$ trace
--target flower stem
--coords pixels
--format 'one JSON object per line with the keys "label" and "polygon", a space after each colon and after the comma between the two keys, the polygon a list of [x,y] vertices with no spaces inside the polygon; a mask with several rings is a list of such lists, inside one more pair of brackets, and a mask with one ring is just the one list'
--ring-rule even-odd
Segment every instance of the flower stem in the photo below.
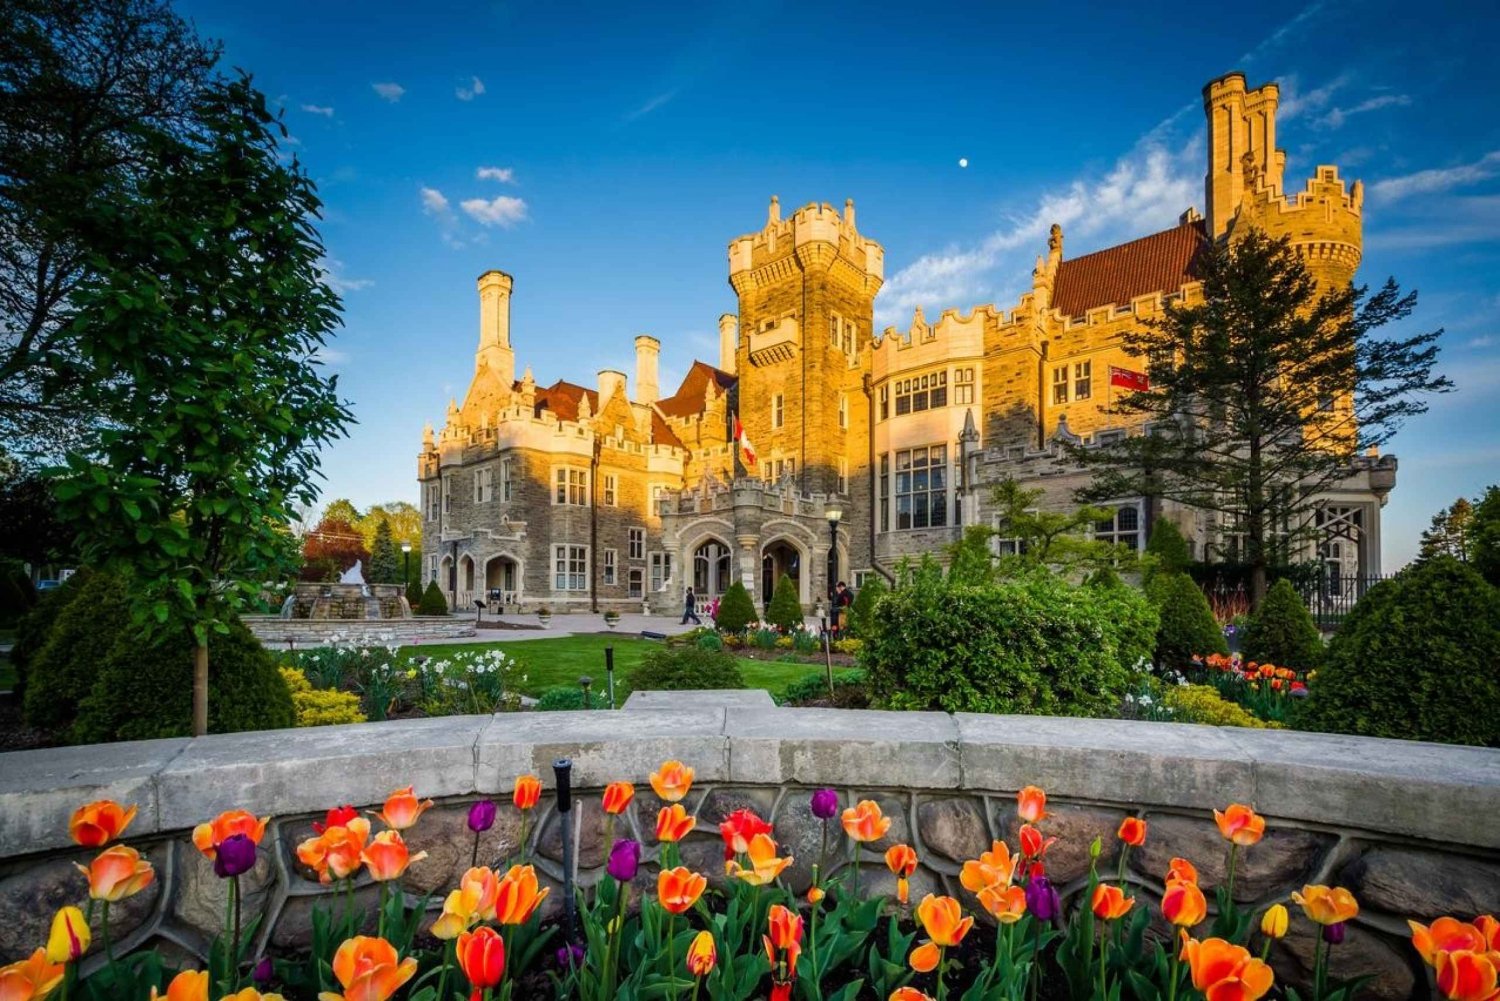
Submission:
{"label": "flower stem", "polygon": [[454,953],[454,940],[448,940],[444,946],[444,956],[438,983],[436,1001],[447,1001],[447,996],[445,992],[447,980]]}
{"label": "flower stem", "polygon": [[239,881],[239,876],[235,875],[230,878],[230,896],[233,902],[233,919],[231,945],[228,959],[230,986],[231,991],[238,987],[238,980],[241,926],[241,899]]}
{"label": "flower stem", "polygon": [[675,944],[673,933],[674,914],[668,912],[666,927],[666,931],[669,961],[669,968],[668,975],[671,986],[671,996],[675,999],[677,995],[676,983]]}
{"label": "flower stem", "polygon": [[107,962],[111,970],[111,981],[115,980],[113,976],[115,961],[109,923],[109,901],[104,899],[102,907],[102,932],[105,944]]}
{"label": "flower stem", "polygon": [[1227,899],[1232,909],[1233,904],[1237,857],[1239,845],[1231,842],[1231,846],[1228,865],[1227,884]]}
{"label": "flower stem", "polygon": [[939,948],[939,960],[936,968],[937,980],[937,1001],[945,1001],[946,997],[946,984],[944,978],[944,970],[946,955],[946,950],[943,948]]}
{"label": "flower stem", "polygon": [[474,831],[473,845],[471,853],[471,868],[477,867],[477,855],[479,846],[480,834]]}
{"label": "flower stem", "polygon": [[1175,947],[1172,951],[1172,961],[1170,967],[1170,976],[1167,995],[1167,1001],[1175,1001],[1180,977],[1180,953]]}

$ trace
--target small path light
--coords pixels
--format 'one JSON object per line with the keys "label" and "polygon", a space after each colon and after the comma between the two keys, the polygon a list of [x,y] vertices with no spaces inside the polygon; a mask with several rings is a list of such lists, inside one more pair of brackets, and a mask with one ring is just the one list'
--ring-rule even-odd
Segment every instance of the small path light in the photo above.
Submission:
{"label": "small path light", "polygon": [[591,709],[590,694],[590,690],[593,679],[586,675],[579,678],[579,684],[582,691],[583,709]]}
{"label": "small path light", "polygon": [[607,684],[607,691],[610,710],[615,709],[614,665],[614,653],[612,645],[608,645],[604,649]]}

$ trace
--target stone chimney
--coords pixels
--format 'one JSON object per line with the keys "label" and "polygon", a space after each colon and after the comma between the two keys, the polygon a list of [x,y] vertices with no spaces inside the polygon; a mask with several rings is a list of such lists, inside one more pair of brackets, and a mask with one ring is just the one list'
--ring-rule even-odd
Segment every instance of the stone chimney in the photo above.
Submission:
{"label": "stone chimney", "polygon": [[479,348],[476,355],[476,369],[487,366],[498,375],[503,385],[508,389],[514,380],[514,356],[509,336],[510,316],[510,299],[513,286],[512,277],[498,270],[490,270],[481,275],[477,282],[481,307]]}
{"label": "stone chimney", "polygon": [[736,358],[738,335],[738,323],[737,318],[734,314],[726,313],[719,318],[720,353],[718,368],[733,375],[736,370]]}
{"label": "stone chimney", "polygon": [[656,402],[659,397],[658,365],[659,361],[660,343],[656,338],[645,334],[635,337],[636,367],[636,401],[648,405]]}
{"label": "stone chimney", "polygon": [[626,378],[625,374],[616,370],[599,370],[598,375],[598,384],[599,410],[602,412],[608,402],[617,392],[624,393],[626,384]]}

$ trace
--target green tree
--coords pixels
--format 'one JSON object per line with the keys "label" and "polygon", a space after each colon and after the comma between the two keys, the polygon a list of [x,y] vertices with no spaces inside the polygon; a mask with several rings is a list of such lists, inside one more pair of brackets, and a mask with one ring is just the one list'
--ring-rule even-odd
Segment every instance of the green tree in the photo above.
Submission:
{"label": "green tree", "polygon": [[394,583],[402,578],[399,556],[396,549],[389,523],[382,521],[377,529],[370,557],[368,579],[370,583]]}
{"label": "green tree", "polygon": [[449,613],[446,600],[436,581],[430,581],[427,586],[415,611],[418,615],[429,616],[445,616]]}
{"label": "green tree", "polygon": [[1008,476],[993,487],[992,500],[997,518],[997,526],[992,533],[982,528],[965,532],[966,545],[970,535],[992,534],[1011,543],[1015,551],[1000,557],[1001,573],[1027,572],[1035,566],[1044,566],[1064,573],[1087,572],[1102,566],[1131,567],[1135,561],[1135,553],[1130,547],[1092,539],[1088,531],[1097,523],[1110,520],[1115,512],[1105,507],[1085,506],[1069,511],[1044,510],[1040,506],[1046,491],[1040,489],[1028,489]]}
{"label": "green tree", "polygon": [[1465,563],[1469,558],[1469,529],[1474,515],[1474,506],[1468,499],[1460,497],[1453,504],[1434,515],[1429,528],[1421,534],[1418,559],[1428,559],[1440,554],[1451,556]]}
{"label": "green tree", "polygon": [[965,527],[960,539],[946,547],[949,558],[947,576],[956,583],[981,584],[993,581],[996,577],[996,564],[992,549],[993,530],[985,526],[970,525]]}
{"label": "green tree", "polygon": [[422,533],[422,516],[420,510],[408,502],[396,501],[371,506],[352,523],[364,537],[367,548],[373,546],[375,533],[380,523],[385,522],[389,523],[394,540],[398,546],[402,543],[411,543],[414,552],[420,552]]}
{"label": "green tree", "polygon": [[1228,646],[1222,631],[1203,592],[1196,582],[1184,573],[1156,575],[1146,593],[1158,609],[1160,617],[1154,658],[1159,666],[1179,669],[1185,667],[1194,656],[1216,653],[1228,654]]}
{"label": "green tree", "polygon": [[422,587],[417,580],[413,579],[408,581],[406,588],[406,598],[412,614],[421,614],[419,610],[424,596]]}
{"label": "green tree", "polygon": [[1491,485],[1474,507],[1467,539],[1469,550],[1469,561],[1480,574],[1492,585],[1500,587],[1500,486]]}
{"label": "green tree", "polygon": [[802,606],[798,597],[797,588],[788,575],[783,574],[776,583],[771,602],[766,614],[766,622],[784,631],[794,630],[805,622]]}
{"label": "green tree", "polygon": [[[331,521],[343,523],[353,527],[357,527],[362,517],[359,511],[348,499],[339,498],[332,501],[326,506],[322,517],[324,521]],[[373,538],[373,524],[372,527],[372,537],[364,542],[367,549]]]}
{"label": "green tree", "polygon": [[875,609],[881,597],[889,593],[889,589],[879,576],[869,576],[856,594],[854,602],[850,605],[848,628],[852,636],[863,639],[869,635],[873,626]]}
{"label": "green tree", "polygon": [[1273,584],[1260,608],[1251,616],[1243,639],[1243,655],[1248,660],[1302,670],[1316,669],[1323,660],[1324,644],[1315,623],[1304,602],[1290,581],[1283,578]]}
{"label": "green tree", "polygon": [[1192,561],[1190,548],[1185,538],[1174,522],[1164,517],[1158,517],[1152,527],[1146,550],[1154,559],[1153,572],[1177,573],[1185,571]]}
{"label": "green tree", "polygon": [[72,351],[78,332],[71,322],[80,304],[73,297],[93,271],[94,256],[112,253],[119,235],[98,219],[96,206],[145,181],[158,167],[154,136],[164,132],[181,137],[198,131],[197,99],[209,81],[219,53],[216,45],[202,41],[165,0],[0,0],[0,173],[0,374],[0,441],[27,457],[55,458],[90,439],[103,418],[88,385],[56,370],[52,358]]}
{"label": "green tree", "polygon": [[730,584],[721,598],[715,626],[718,630],[728,633],[742,633],[751,622],[757,621],[758,617],[748,591],[741,581],[736,580]]}
{"label": "green tree", "polygon": [[133,567],[139,584],[132,592],[135,615],[155,629],[172,622],[193,634],[193,733],[207,732],[210,635],[227,633],[236,609],[255,596],[252,575],[263,573],[277,556],[276,524],[291,521],[294,503],[310,499],[320,448],[340,435],[351,418],[315,358],[338,323],[340,301],[322,279],[322,249],[312,225],[320,206],[311,181],[296,162],[282,163],[276,136],[285,132],[247,78],[208,88],[196,112],[203,132],[190,142],[161,132],[151,137],[149,155],[155,166],[135,189],[101,202],[97,221],[115,240],[92,260],[93,273],[74,294],[78,311],[69,324],[77,355],[52,359],[80,382],[109,424],[94,448],[69,454],[55,487],[62,515],[77,526],[87,558]]}
{"label": "green tree", "polygon": [[1285,530],[1293,541],[1311,536],[1322,489],[1347,475],[1353,457],[1387,442],[1404,421],[1427,410],[1423,395],[1451,390],[1451,381],[1433,372],[1441,330],[1402,338],[1375,335],[1385,324],[1407,318],[1416,304],[1416,293],[1403,295],[1393,279],[1372,296],[1351,285],[1320,289],[1289,238],[1273,239],[1253,227],[1235,240],[1206,248],[1199,261],[1204,296],[1199,302],[1169,301],[1161,315],[1122,335],[1126,351],[1151,361],[1150,389],[1118,398],[1113,411],[1146,424],[1151,433],[1128,435],[1118,442],[1069,449],[1074,458],[1099,470],[1084,499],[1139,495],[1163,497],[1225,517],[1241,527],[1251,579],[1251,605],[1258,608],[1268,590],[1268,568],[1279,560],[1277,534]]}

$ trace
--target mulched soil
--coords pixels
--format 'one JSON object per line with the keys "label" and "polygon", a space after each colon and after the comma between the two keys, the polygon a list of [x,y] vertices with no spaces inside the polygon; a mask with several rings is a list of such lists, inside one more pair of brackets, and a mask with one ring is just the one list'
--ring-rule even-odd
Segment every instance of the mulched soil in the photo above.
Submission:
{"label": "mulched soil", "polygon": [[6,693],[0,696],[0,752],[23,750],[55,746],[61,743],[50,733],[27,726],[22,719],[21,701],[14,694]]}

